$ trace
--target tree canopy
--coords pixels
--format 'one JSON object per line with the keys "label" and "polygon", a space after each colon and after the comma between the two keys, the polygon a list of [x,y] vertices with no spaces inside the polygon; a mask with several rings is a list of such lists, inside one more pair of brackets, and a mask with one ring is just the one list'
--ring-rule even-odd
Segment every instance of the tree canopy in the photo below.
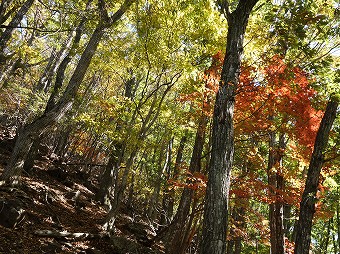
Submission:
{"label": "tree canopy", "polygon": [[[0,144],[12,140],[1,166],[1,186],[28,185],[27,179],[37,178],[39,169],[50,171],[57,167],[66,174],[82,174],[86,183],[94,186],[91,195],[106,211],[101,227],[113,238],[124,207],[134,209],[155,230],[155,235],[142,243],[148,247],[164,245],[163,253],[310,253],[338,253],[340,249],[340,207],[339,203],[340,123],[339,117],[340,83],[340,5],[338,1],[312,0],[170,0],[166,1],[146,0],[80,0],[3,0],[0,5]],[[49,159],[44,169],[39,167],[42,157]]]}

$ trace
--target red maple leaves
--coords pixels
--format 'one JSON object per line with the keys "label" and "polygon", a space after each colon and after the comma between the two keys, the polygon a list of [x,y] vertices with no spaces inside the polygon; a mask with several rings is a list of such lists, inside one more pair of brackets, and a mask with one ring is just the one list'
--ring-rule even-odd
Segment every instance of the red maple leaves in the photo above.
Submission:
{"label": "red maple leaves", "polygon": [[257,75],[250,75],[253,69],[249,67],[243,67],[245,70],[241,72],[239,89],[236,98],[235,114],[236,130],[239,133],[263,133],[269,130],[275,130],[285,133],[291,138],[295,139],[303,149],[307,158],[311,153],[318,128],[323,115],[322,111],[315,109],[313,102],[317,93],[311,86],[308,74],[298,67],[289,67],[280,57],[276,56],[269,61],[268,65],[261,70],[257,71]]}

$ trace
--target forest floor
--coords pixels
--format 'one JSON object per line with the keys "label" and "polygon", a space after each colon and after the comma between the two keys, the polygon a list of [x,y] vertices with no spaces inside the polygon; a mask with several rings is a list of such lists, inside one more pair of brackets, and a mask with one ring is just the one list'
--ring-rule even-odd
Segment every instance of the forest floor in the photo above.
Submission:
{"label": "forest floor", "polygon": [[[125,207],[115,222],[116,229],[114,238],[101,235],[104,218],[107,212],[104,207],[93,200],[97,182],[94,176],[93,179],[87,179],[74,168],[66,168],[68,172],[62,171],[52,161],[50,157],[40,156],[31,172],[23,175],[20,184],[16,187],[0,187],[0,205],[11,204],[21,214],[15,224],[7,227],[0,225],[0,253],[6,254],[13,253],[27,254],[56,253],[114,254],[127,253],[162,253],[162,247],[158,245],[151,247],[145,246],[143,240],[152,238],[155,234],[154,230],[138,212],[129,210]],[[13,136],[1,129],[0,134],[0,173],[1,175],[6,165],[14,145]],[[94,235],[91,239],[57,236],[49,237],[37,235],[39,230],[47,230],[51,232],[90,233]],[[0,206],[0,215],[3,208]]]}

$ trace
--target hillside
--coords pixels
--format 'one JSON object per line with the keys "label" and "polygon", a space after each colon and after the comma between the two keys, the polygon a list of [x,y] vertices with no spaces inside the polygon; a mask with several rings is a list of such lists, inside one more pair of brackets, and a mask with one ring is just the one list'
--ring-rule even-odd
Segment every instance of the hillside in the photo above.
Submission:
{"label": "hillside", "polygon": [[[77,171],[77,167],[59,163],[46,154],[40,154],[31,173],[25,173],[19,186],[13,187],[0,187],[0,253],[18,253],[22,254],[49,253],[85,253],[89,254],[120,253],[162,253],[160,245],[152,248],[145,246],[148,239],[152,238],[156,234],[136,209],[123,207],[115,223],[116,228],[115,235],[110,238],[100,229],[107,210],[92,199],[97,186],[95,171],[87,180],[82,173]],[[0,142],[1,174],[8,160],[14,144],[12,137],[7,130],[2,129]],[[54,237],[40,236],[39,234],[52,234]]]}

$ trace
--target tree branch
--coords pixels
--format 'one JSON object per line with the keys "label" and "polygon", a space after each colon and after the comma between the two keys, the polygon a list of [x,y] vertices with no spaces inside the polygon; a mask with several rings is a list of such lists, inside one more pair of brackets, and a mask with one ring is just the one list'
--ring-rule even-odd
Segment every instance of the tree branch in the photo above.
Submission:
{"label": "tree branch", "polygon": [[125,0],[124,2],[118,10],[110,17],[109,18],[109,26],[113,25],[116,21],[120,19],[122,16],[127,10],[136,0]]}
{"label": "tree branch", "polygon": [[0,28],[6,28],[23,29],[32,30],[44,33],[50,33],[65,32],[74,31],[74,29],[67,29],[59,30],[61,29],[55,30],[46,30],[35,27],[19,26],[2,25],[0,25]]}
{"label": "tree branch", "polygon": [[71,238],[72,240],[76,240],[95,239],[99,239],[104,238],[109,236],[110,235],[106,232],[95,233],[72,233],[65,231],[58,231],[53,229],[51,230],[37,230],[33,233],[36,235],[40,237],[59,238]]}
{"label": "tree branch", "polygon": [[220,9],[220,12],[224,15],[227,20],[229,20],[230,16],[229,1],[227,0],[217,0],[217,4]]}

